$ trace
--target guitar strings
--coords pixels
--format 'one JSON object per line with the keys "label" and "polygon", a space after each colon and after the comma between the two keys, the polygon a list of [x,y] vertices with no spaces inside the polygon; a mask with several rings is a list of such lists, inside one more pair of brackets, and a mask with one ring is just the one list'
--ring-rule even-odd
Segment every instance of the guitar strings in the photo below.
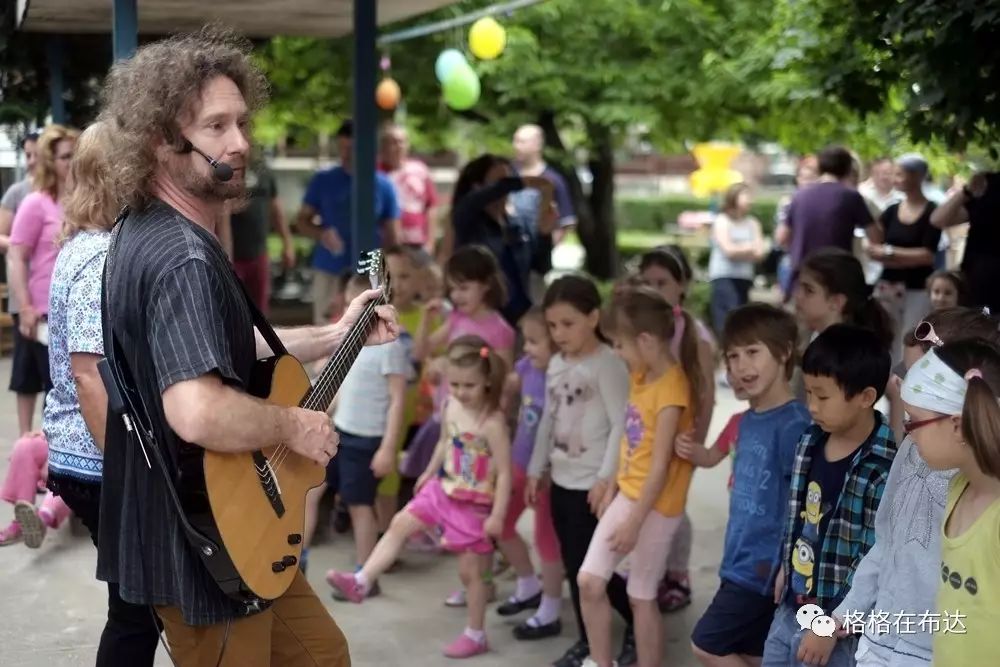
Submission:
{"label": "guitar strings", "polygon": [[[359,317],[358,324],[350,331],[334,354],[328,367],[332,372],[322,374],[320,379],[311,389],[300,405],[304,406],[309,404],[315,397],[324,395],[342,381],[348,369],[342,367],[344,359],[351,353],[351,348],[360,341],[363,334],[366,338],[370,331],[366,331],[375,312],[375,307],[382,304],[384,298],[380,298],[366,305],[365,309]],[[269,460],[272,473],[275,477],[275,483],[278,470],[287,459],[290,449],[281,442],[276,448]]]}
{"label": "guitar strings", "polygon": [[[335,384],[345,357],[350,353],[350,349],[357,343],[362,329],[366,328],[371,315],[375,311],[371,301],[359,318],[359,326],[353,329],[344,339],[327,367],[331,372],[322,374],[320,380],[310,388],[309,392],[300,405],[304,407],[309,405],[316,397],[326,393]],[[290,449],[282,443],[277,446],[269,461],[272,471],[276,475],[278,470],[287,459]]]}

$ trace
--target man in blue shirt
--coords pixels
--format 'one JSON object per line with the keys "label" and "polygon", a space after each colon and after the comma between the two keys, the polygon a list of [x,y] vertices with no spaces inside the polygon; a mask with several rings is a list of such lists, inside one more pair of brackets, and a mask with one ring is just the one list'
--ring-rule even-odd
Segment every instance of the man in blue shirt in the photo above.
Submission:
{"label": "man in blue shirt", "polygon": [[[329,321],[331,314],[338,314],[344,306],[341,276],[352,269],[360,253],[370,248],[359,248],[351,235],[352,206],[351,202],[353,123],[347,119],[338,130],[336,136],[340,165],[316,173],[308,184],[296,222],[298,232],[317,241],[312,255],[313,281],[313,322],[319,324]],[[395,245],[400,214],[395,191],[391,182],[383,174],[376,174],[375,203],[377,225],[376,242],[381,247]]]}

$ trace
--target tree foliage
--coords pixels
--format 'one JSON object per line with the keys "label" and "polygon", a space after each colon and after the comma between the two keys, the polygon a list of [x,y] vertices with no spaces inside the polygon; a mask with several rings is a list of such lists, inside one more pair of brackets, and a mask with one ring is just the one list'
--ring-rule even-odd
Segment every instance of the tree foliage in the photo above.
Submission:
{"label": "tree foliage", "polygon": [[[0,6],[0,125],[12,126],[19,133],[42,124],[50,112],[49,63],[47,50],[53,37],[14,31],[14,18],[17,2],[8,2]],[[62,38],[64,91],[63,98],[69,125],[83,126],[96,115],[100,82],[111,60],[111,46],[109,37],[96,35],[75,35]]]}
{"label": "tree foliage", "polygon": [[801,92],[810,97],[823,97],[857,118],[892,116],[898,133],[913,141],[941,144],[960,151],[974,144],[991,145],[1000,135],[1000,52],[994,47],[1000,39],[1000,1],[996,0],[777,0],[775,20],[768,38],[780,46],[775,56]]}

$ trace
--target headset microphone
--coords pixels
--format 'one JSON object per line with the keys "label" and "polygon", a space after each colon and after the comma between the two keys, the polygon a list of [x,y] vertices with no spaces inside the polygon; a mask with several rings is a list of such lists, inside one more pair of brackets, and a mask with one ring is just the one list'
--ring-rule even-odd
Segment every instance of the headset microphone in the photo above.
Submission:
{"label": "headset microphone", "polygon": [[229,164],[216,160],[193,145],[190,141],[185,139],[185,143],[182,152],[187,152],[194,151],[206,160],[213,167],[213,175],[215,179],[221,182],[227,182],[232,179],[234,173],[233,169]]}

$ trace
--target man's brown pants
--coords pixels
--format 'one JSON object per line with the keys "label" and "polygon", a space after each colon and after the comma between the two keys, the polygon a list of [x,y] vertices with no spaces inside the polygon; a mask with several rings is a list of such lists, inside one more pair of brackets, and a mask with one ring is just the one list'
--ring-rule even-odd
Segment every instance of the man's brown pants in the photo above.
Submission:
{"label": "man's brown pants", "polygon": [[204,626],[191,626],[184,623],[180,610],[174,607],[157,607],[156,611],[163,623],[169,647],[179,667],[263,667],[350,667],[351,662],[346,638],[301,573],[298,572],[287,592],[266,610],[253,616],[237,618],[231,622],[221,663],[217,663],[226,633],[226,623]]}

